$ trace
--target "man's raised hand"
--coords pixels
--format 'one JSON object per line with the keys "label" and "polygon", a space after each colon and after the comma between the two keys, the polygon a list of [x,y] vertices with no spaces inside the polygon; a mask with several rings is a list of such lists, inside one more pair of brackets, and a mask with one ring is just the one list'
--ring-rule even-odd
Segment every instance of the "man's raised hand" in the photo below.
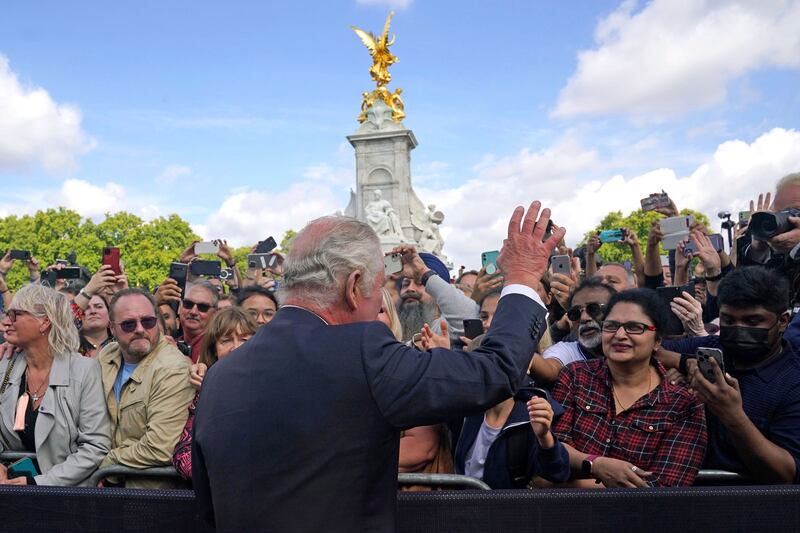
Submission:
{"label": "man's raised hand", "polygon": [[526,214],[523,207],[517,207],[510,219],[508,229],[508,234],[497,262],[503,272],[506,285],[515,284],[522,284],[530,287],[535,290],[548,267],[549,259],[552,252],[564,236],[566,232],[564,228],[555,228],[551,236],[543,243],[543,238],[550,219],[550,210],[546,208],[542,210],[540,201],[533,201]]}

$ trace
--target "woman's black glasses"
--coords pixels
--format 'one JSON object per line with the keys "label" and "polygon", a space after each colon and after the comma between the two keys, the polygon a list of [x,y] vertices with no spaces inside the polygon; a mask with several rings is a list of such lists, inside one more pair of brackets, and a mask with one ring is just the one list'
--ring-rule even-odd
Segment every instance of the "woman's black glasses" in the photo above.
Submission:
{"label": "woman's black glasses", "polygon": [[570,321],[575,322],[579,320],[584,309],[590,317],[596,320],[600,319],[605,315],[606,305],[597,303],[590,303],[584,306],[572,306],[567,312],[567,316]]}
{"label": "woman's black glasses", "polygon": [[131,333],[135,331],[137,327],[137,323],[141,323],[142,327],[146,330],[151,330],[156,326],[158,321],[156,317],[143,317],[140,319],[133,319],[127,320],[117,323],[121,330],[126,333]]}

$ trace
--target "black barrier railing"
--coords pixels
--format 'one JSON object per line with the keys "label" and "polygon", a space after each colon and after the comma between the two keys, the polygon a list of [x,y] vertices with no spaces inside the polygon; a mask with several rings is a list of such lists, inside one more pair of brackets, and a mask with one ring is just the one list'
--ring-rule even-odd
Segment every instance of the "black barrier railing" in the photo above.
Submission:
{"label": "black barrier railing", "polygon": [[[398,494],[398,533],[431,533],[457,531],[461,533],[538,532],[546,533],[565,532],[641,532],[656,533],[733,531],[747,533],[762,531],[777,533],[800,531],[800,486],[750,486],[654,489],[551,489],[504,491],[444,491]],[[200,520],[192,491],[0,486],[0,531],[48,532],[167,531],[172,533],[209,531]],[[253,531],[263,530],[266,524],[253,524]]]}
{"label": "black barrier railing", "polygon": [[7,463],[15,461],[23,458],[27,458],[36,459],[36,454],[32,452],[23,452],[8,451],[0,453],[0,462]]}
{"label": "black barrier railing", "polygon": [[89,478],[89,486],[95,487],[102,480],[110,476],[121,477],[151,477],[180,480],[181,479],[174,468],[170,466],[145,468],[146,469],[136,469],[121,465],[111,465],[109,466],[100,468]]}

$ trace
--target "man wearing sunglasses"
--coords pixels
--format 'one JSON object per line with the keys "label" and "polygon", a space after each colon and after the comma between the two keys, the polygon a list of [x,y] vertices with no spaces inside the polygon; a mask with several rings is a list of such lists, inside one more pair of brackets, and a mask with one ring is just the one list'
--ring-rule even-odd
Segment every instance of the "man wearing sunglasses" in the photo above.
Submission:
{"label": "man wearing sunglasses", "polygon": [[[106,346],[97,358],[101,366],[104,393],[112,422],[112,447],[100,467],[117,464],[134,468],[144,468],[170,465],[173,451],[188,416],[188,406],[194,396],[194,391],[187,379],[190,362],[176,347],[161,336],[158,326],[158,307],[152,295],[140,289],[125,289],[115,294],[110,303],[109,314],[112,332],[117,341]],[[127,488],[167,488],[173,485],[169,482],[142,478],[132,478],[124,483]]]}
{"label": "man wearing sunglasses", "polygon": [[552,382],[556,380],[562,368],[572,362],[602,357],[602,343],[601,324],[606,312],[605,307],[612,297],[618,291],[598,278],[589,278],[580,283],[570,298],[568,306],[567,317],[571,324],[571,335],[578,340],[572,342],[564,341],[556,343],[544,351],[541,362],[534,361],[534,374],[537,379],[547,382]]}
{"label": "man wearing sunglasses", "polygon": [[216,312],[219,299],[219,294],[212,284],[204,280],[200,280],[187,285],[186,290],[179,309],[180,322],[183,333],[182,339],[191,347],[191,357],[192,363],[197,363],[203,339],[208,325]]}

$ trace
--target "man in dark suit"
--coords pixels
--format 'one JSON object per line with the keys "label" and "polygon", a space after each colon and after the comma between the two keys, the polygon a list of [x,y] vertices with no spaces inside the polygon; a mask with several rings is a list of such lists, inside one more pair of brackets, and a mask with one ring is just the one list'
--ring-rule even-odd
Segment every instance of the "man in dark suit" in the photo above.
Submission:
{"label": "man in dark suit", "polygon": [[274,318],[243,346],[213,366],[205,378],[195,420],[193,446],[193,480],[202,517],[223,531],[295,531],[390,532],[395,530],[399,434],[402,428],[427,425],[484,410],[511,396],[519,386],[545,324],[545,309],[534,291],[548,266],[548,257],[565,232],[559,228],[546,242],[542,241],[550,213],[534,202],[525,216],[523,207],[515,209],[498,263],[507,283],[491,326],[481,348],[471,353],[438,349],[424,353],[397,342],[384,324],[375,321],[381,307],[384,269],[378,236],[365,224],[343,216],[316,219],[297,235],[285,263],[282,306]]}

